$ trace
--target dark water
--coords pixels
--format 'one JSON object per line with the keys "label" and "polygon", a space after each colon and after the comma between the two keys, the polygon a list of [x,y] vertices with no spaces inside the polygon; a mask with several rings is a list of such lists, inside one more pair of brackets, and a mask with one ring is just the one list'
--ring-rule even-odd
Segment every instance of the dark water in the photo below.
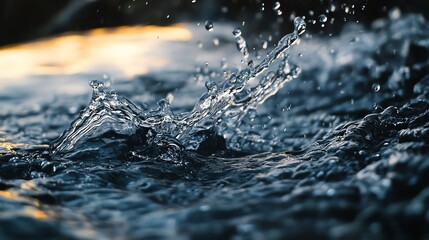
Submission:
{"label": "dark water", "polygon": [[[223,67],[214,64],[200,67],[195,71],[167,71],[143,75],[128,81],[114,83],[117,94],[95,82],[90,83],[95,91],[89,105],[86,96],[78,95],[59,96],[50,101],[34,104],[31,94],[21,98],[11,94],[0,94],[3,103],[0,115],[0,239],[299,239],[429,239],[429,153],[429,26],[422,16],[405,15],[376,21],[368,30],[357,24],[346,26],[342,33],[332,38],[303,35],[299,44],[282,53],[281,42],[273,53],[279,58],[259,75],[257,70],[264,66],[265,57],[250,57],[255,63],[241,72],[229,66]],[[207,48],[204,53],[216,57],[220,50]],[[160,100],[170,93],[175,96],[170,108],[167,100]],[[287,39],[297,39],[298,27]],[[257,91],[259,87],[270,86],[267,91]],[[223,79],[223,72],[229,71],[227,80]],[[249,60],[244,53],[244,67]],[[228,80],[235,79],[230,85],[225,84]],[[205,90],[204,80],[210,80]],[[61,138],[56,137],[69,128]],[[257,106],[269,96],[262,106]],[[252,82],[255,77],[260,83]]]}

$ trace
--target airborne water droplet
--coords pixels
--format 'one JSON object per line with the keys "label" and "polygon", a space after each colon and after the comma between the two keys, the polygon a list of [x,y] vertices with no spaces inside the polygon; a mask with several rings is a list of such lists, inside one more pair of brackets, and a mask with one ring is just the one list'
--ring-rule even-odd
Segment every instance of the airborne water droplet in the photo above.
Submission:
{"label": "airborne water droplet", "polygon": [[375,83],[373,84],[372,85],[372,89],[374,92],[378,92],[379,91],[381,87],[380,84],[376,83]]}
{"label": "airborne water droplet", "polygon": [[400,18],[401,14],[401,13],[400,9],[396,7],[397,8],[393,8],[389,13],[389,18],[393,20],[395,20],[399,18]]}
{"label": "airborne water droplet", "polygon": [[346,12],[344,13],[349,13],[350,11],[349,7],[345,7],[344,11]]}
{"label": "airborne water droplet", "polygon": [[319,22],[323,23],[327,22],[327,16],[323,14],[322,13],[319,17]]}
{"label": "airborne water droplet", "polygon": [[275,2],[273,8],[272,8],[276,13],[279,17],[280,16],[282,15],[282,12],[280,8],[281,4],[280,6],[280,2]]}
{"label": "airborne water droplet", "polygon": [[236,38],[241,36],[241,34],[242,34],[240,29],[239,28],[235,28],[232,33],[233,33],[234,37],[236,37]]}
{"label": "airborne water droplet", "polygon": [[208,31],[213,31],[213,27],[214,29],[213,24],[211,21],[206,21],[205,24],[205,29]]}
{"label": "airborne water droplet", "polygon": [[275,2],[273,7],[273,11],[274,9],[275,11],[279,10],[280,6],[281,6],[279,2]]}
{"label": "airborne water droplet", "polygon": [[264,41],[262,45],[263,50],[264,49],[267,49],[268,45],[268,42],[266,41]]}
{"label": "airborne water droplet", "polygon": [[247,44],[244,38],[241,36],[242,34],[241,30],[239,28],[235,28],[232,32],[236,40],[236,44],[237,48],[242,54],[243,55],[245,60],[247,60],[249,56],[249,53],[247,48]]}
{"label": "airborne water droplet", "polygon": [[214,40],[213,38],[213,43],[215,46],[219,46],[219,39],[215,38]]}
{"label": "airborne water droplet", "polygon": [[306,24],[304,20],[300,17],[296,17],[294,20],[294,26],[298,34],[299,35],[303,34],[305,32],[306,28]]}

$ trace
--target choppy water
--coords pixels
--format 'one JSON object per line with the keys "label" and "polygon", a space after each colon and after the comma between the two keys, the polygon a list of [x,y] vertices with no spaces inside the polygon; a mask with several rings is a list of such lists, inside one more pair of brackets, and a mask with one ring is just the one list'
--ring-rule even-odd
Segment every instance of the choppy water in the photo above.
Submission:
{"label": "choppy water", "polygon": [[[339,36],[327,38],[302,34],[305,26],[298,18],[293,33],[285,36],[274,48],[270,48],[267,57],[254,57],[236,30],[224,44],[238,47],[239,52],[225,53],[244,58],[239,71],[230,64],[210,64],[199,67],[196,71],[163,71],[136,77],[130,81],[116,82],[109,88],[99,81],[90,82],[93,92],[89,105],[85,96],[76,94],[58,96],[52,100],[35,104],[31,94],[26,98],[4,93],[0,97],[3,102],[0,114],[0,238],[9,239],[39,238],[44,239],[295,239],[387,239],[428,238],[429,206],[428,118],[429,64],[429,28],[425,19],[416,15],[405,15],[399,18],[379,20],[368,29],[356,24],[347,26]],[[219,48],[204,48],[203,53],[217,58]]]}

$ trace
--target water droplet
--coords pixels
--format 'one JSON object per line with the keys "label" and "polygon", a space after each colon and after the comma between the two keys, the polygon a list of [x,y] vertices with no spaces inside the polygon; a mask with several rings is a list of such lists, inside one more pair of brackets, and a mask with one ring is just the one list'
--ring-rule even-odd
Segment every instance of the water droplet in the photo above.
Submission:
{"label": "water droplet", "polygon": [[379,85],[381,84],[375,83],[373,84],[372,85],[372,89],[375,93],[376,92],[380,91],[381,86]]}
{"label": "water droplet", "polygon": [[319,22],[323,23],[327,22],[327,16],[323,14],[322,13],[319,17]]}
{"label": "water droplet", "polygon": [[170,105],[169,101],[166,99],[162,99],[158,101],[158,104],[160,108],[160,110],[164,110],[164,111],[169,109]]}
{"label": "water droplet", "polygon": [[232,33],[233,33],[234,37],[236,37],[236,38],[241,36],[242,33],[240,29],[239,28],[235,28]]}
{"label": "water droplet", "polygon": [[166,98],[170,104],[171,104],[174,99],[174,95],[170,92],[169,92],[166,97]]}
{"label": "water droplet", "polygon": [[291,77],[293,78],[297,78],[300,74],[301,72],[301,68],[297,66],[296,66],[292,69],[291,73]]}
{"label": "water droplet", "polygon": [[300,17],[296,17],[294,20],[294,25],[296,32],[297,30],[298,35],[300,35],[304,33],[306,29],[306,24],[304,20]]}
{"label": "water droplet", "polygon": [[89,84],[94,91],[98,91],[100,89],[104,87],[104,83],[102,81],[98,80],[91,80]]}
{"label": "water droplet", "polygon": [[198,48],[203,48],[203,43],[200,41],[198,41],[197,44]]}
{"label": "water droplet", "polygon": [[211,91],[218,88],[217,87],[217,86],[215,82],[213,81],[207,81],[205,84],[205,85],[207,89],[207,90]]}
{"label": "water droplet", "polygon": [[249,57],[249,53],[247,48],[247,44],[244,38],[241,36],[242,34],[241,30],[239,28],[235,28],[232,33],[236,39],[236,46],[239,51],[243,54],[245,60],[246,59]]}
{"label": "water droplet", "polygon": [[200,205],[200,210],[204,212],[209,211],[210,210],[210,206],[206,205],[202,205],[201,207]]}
{"label": "water droplet", "polygon": [[345,13],[349,13],[350,12],[350,8],[349,7],[345,7],[345,10],[344,8]]}
{"label": "water droplet", "polygon": [[214,27],[213,28],[213,23],[210,21],[206,21],[205,24],[205,29],[208,31],[213,31]]}
{"label": "water droplet", "polygon": [[72,106],[68,108],[68,113],[71,114],[76,114],[79,110],[80,109],[76,106]]}
{"label": "water droplet", "polygon": [[264,41],[262,45],[263,50],[264,49],[267,49],[268,45],[268,42],[266,41]]}
{"label": "water droplet", "polygon": [[275,2],[273,8],[273,10],[277,11],[277,9],[278,11],[281,5],[279,2]]}
{"label": "water droplet", "polygon": [[223,58],[220,63],[220,64],[221,69],[225,69],[229,66],[228,65],[225,58]]}
{"label": "water droplet", "polygon": [[336,192],[335,189],[331,188],[326,191],[326,192],[328,196],[332,196],[335,195]]}
{"label": "water droplet", "polygon": [[257,114],[256,110],[254,109],[250,109],[248,112],[248,114],[252,122],[255,118],[256,118]]}
{"label": "water droplet", "polygon": [[356,38],[355,36],[352,40],[351,38],[350,42],[352,44],[360,41],[360,38],[356,36]]}
{"label": "water droplet", "polygon": [[401,14],[401,12],[399,8],[396,7],[392,9],[389,13],[389,18],[393,20],[397,20],[396,19],[400,18]]}
{"label": "water droplet", "polygon": [[113,100],[117,100],[118,98],[118,94],[114,91],[112,90],[110,93],[110,94],[113,99]]}
{"label": "water droplet", "polygon": [[219,39],[215,38],[214,40],[213,38],[213,44],[216,46],[220,45],[219,44]]}

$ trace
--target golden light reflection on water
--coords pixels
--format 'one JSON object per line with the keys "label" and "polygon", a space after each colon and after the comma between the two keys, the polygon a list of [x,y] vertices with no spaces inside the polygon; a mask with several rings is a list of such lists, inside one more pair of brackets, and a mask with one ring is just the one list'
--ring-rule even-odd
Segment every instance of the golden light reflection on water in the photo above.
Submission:
{"label": "golden light reflection on water", "polygon": [[48,219],[49,215],[46,211],[42,209],[42,205],[37,200],[19,195],[19,191],[23,190],[27,190],[36,188],[34,181],[25,181],[20,185],[21,189],[18,189],[18,192],[11,190],[0,190],[0,198],[4,198],[13,202],[19,203],[16,206],[23,205],[15,214],[18,214],[42,220]]}
{"label": "golden light reflection on water", "polygon": [[24,215],[28,216],[41,220],[48,219],[49,217],[47,213],[39,209],[37,209],[33,207],[26,206],[23,210]]}
{"label": "golden light reflection on water", "polygon": [[12,190],[0,190],[0,197],[5,198],[11,200],[15,202],[19,202],[24,203],[30,206],[35,207],[40,207],[40,203],[37,200],[21,196],[18,192],[22,190],[25,190],[23,189],[16,189],[19,191],[17,192]]}
{"label": "golden light reflection on water", "polygon": [[8,152],[15,154],[14,148],[17,147],[16,145],[12,143],[7,141],[8,140],[4,138],[0,138],[0,152],[1,154],[2,150],[6,150]]}
{"label": "golden light reflection on water", "polygon": [[16,196],[13,194],[11,193],[13,192],[5,191],[0,190],[0,197],[2,197],[8,199],[16,199]]}
{"label": "golden light reflection on water", "polygon": [[5,151],[9,152],[13,154],[17,154],[16,153],[15,149],[22,148],[28,148],[35,147],[46,148],[50,146],[46,145],[42,145],[28,144],[23,144],[10,142],[12,141],[12,139],[4,138],[0,138],[0,154]]}
{"label": "golden light reflection on water", "polygon": [[0,67],[1,71],[0,76],[1,79],[23,79],[28,76],[41,75],[59,75],[83,73],[93,73],[117,71],[123,73],[124,76],[131,76],[145,73],[149,69],[165,65],[170,61],[166,57],[156,53],[160,49],[160,45],[166,41],[189,41],[192,37],[191,31],[187,29],[184,25],[175,25],[166,27],[153,26],[133,27],[122,27],[107,29],[97,29],[82,33],[69,34],[29,43],[4,48],[0,50]]}
{"label": "golden light reflection on water", "polygon": [[5,199],[11,200],[15,202],[19,202],[28,204],[33,206],[34,207],[40,207],[40,203],[38,201],[20,196],[19,194],[13,191],[4,190],[0,190],[0,197],[7,198]]}

